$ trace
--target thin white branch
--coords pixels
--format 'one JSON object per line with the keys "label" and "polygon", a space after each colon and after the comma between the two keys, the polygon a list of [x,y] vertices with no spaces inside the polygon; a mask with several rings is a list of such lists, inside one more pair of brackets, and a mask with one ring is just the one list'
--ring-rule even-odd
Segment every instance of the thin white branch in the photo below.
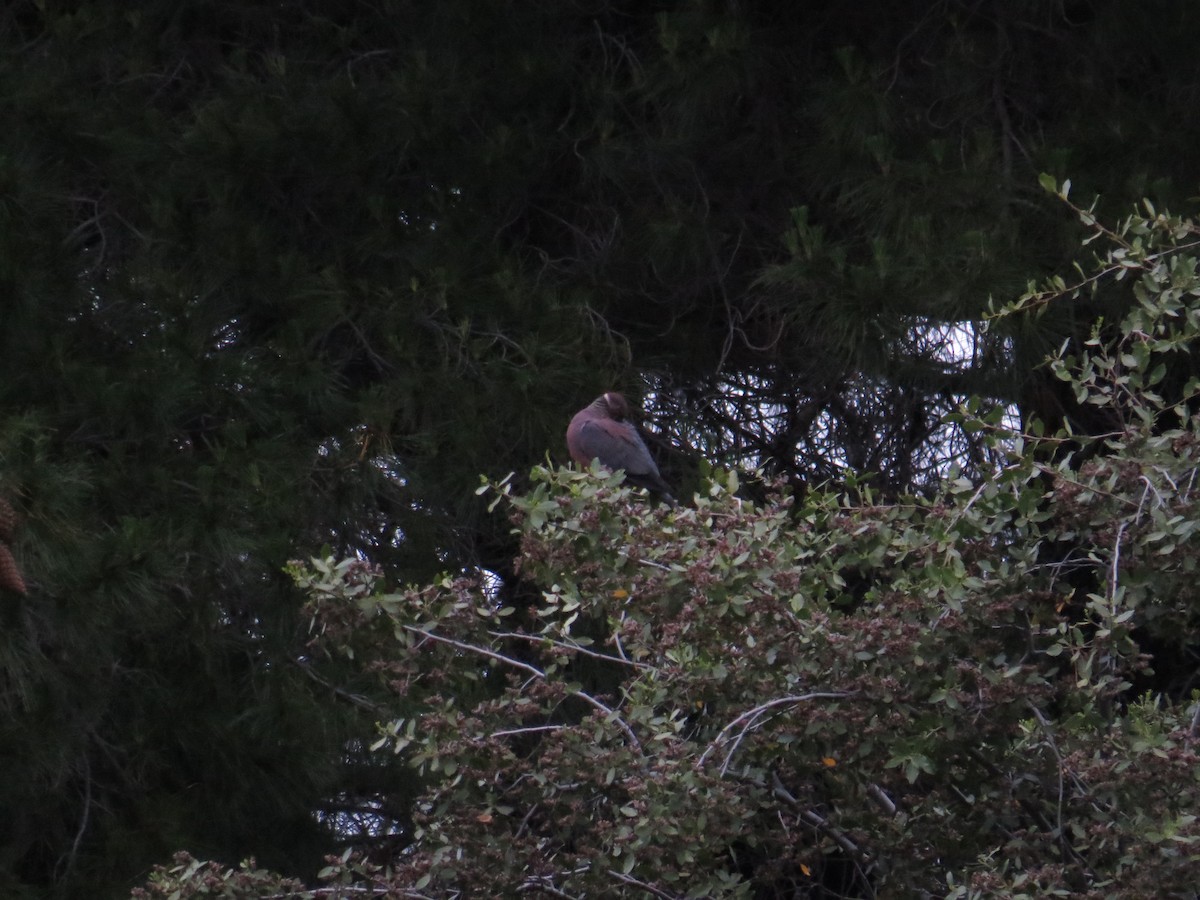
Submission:
{"label": "thin white branch", "polygon": [[554,725],[534,726],[512,729],[507,729],[493,732],[488,736],[493,738],[516,735],[560,730],[568,726],[560,724]]}
{"label": "thin white branch", "polygon": [[[851,857],[865,882],[868,866],[876,863],[871,854],[863,850],[841,830],[831,825],[822,815],[811,809],[800,809],[799,816],[801,820],[829,837],[836,843]],[[775,796],[785,801],[788,805],[797,808],[801,807],[799,801],[784,785],[776,772],[771,771],[772,791]]]}
{"label": "thin white branch", "polygon": [[384,708],[362,695],[353,693],[337,686],[321,676],[313,669],[310,663],[300,660],[291,660],[292,664],[299,668],[310,678],[339,697],[355,705],[381,715]]}
{"label": "thin white branch", "polygon": [[489,635],[502,639],[509,639],[520,640],[536,644],[548,644],[560,648],[570,653],[577,653],[606,661],[648,670],[654,669],[650,665],[590,650],[580,645],[557,640],[544,636],[508,632],[488,631]]}
{"label": "thin white branch", "polygon": [[773,700],[742,713],[723,728],[705,750],[695,765],[697,769],[702,767],[710,753],[727,740],[728,733],[742,725],[742,731],[738,738],[739,742],[746,732],[753,728],[764,713],[779,706],[794,705],[817,699],[842,699],[855,696],[856,692],[813,692],[808,694],[783,697]]}
{"label": "thin white branch", "polygon": [[1122,522],[1117,530],[1110,569],[1110,576],[1109,599],[1112,604],[1112,615],[1116,616],[1115,600],[1117,592],[1119,575],[1120,549],[1121,541],[1128,522]]}
{"label": "thin white branch", "polygon": [[[1163,496],[1153,485],[1146,475],[1142,474],[1139,479],[1145,484],[1135,517],[1135,521],[1140,521],[1142,510],[1147,496],[1151,491],[1155,495],[1157,506],[1161,508],[1166,505]],[[1169,476],[1166,480],[1170,481]]]}
{"label": "thin white branch", "polygon": [[[625,661],[630,661],[627,655],[620,638],[620,628],[618,627],[613,633],[612,639],[619,658]],[[626,618],[625,612],[621,612],[620,620],[623,624]]]}
{"label": "thin white branch", "polygon": [[608,871],[609,876],[628,884],[635,886],[644,891],[649,895],[664,900],[677,900],[679,895],[671,894],[653,885],[635,878],[626,874],[612,870]]}
{"label": "thin white branch", "polygon": [[[465,652],[480,655],[529,673],[533,678],[545,681],[547,678],[544,672],[529,664],[489,649],[448,638],[415,626],[403,625],[405,630],[424,638],[449,645]],[[633,747],[641,750],[640,742],[628,724],[623,721],[614,710],[584,691],[571,691],[571,696],[576,696],[603,713],[622,730]]]}
{"label": "thin white branch", "polygon": [[[554,885],[551,876],[530,876],[516,889],[516,893],[526,893],[530,891],[544,892],[556,897],[567,898],[571,900],[579,900],[586,895],[569,894]],[[571,871],[560,873],[558,877],[567,877],[587,873],[590,869],[591,865],[582,865]]]}
{"label": "thin white branch", "polygon": [[1195,480],[1197,472],[1197,469],[1193,468],[1189,474],[1188,483],[1182,494],[1182,500],[1187,501]]}
{"label": "thin white branch", "polygon": [[867,788],[868,795],[873,799],[890,815],[895,816],[897,813],[897,805],[878,784],[872,783]]}
{"label": "thin white branch", "polygon": [[448,645],[464,651],[489,658],[527,672],[537,679],[546,679],[545,673],[531,665],[488,649],[439,635],[434,632],[410,625],[403,625],[404,629],[417,636]]}
{"label": "thin white branch", "polygon": [[1057,832],[1060,836],[1060,840],[1064,840],[1064,834],[1063,810],[1065,790],[1065,763],[1056,743],[1048,721],[1040,710],[1032,702],[1028,703],[1046,738],[1047,743],[1056,759],[1057,763],[1058,775],[1057,820],[1056,818]]}

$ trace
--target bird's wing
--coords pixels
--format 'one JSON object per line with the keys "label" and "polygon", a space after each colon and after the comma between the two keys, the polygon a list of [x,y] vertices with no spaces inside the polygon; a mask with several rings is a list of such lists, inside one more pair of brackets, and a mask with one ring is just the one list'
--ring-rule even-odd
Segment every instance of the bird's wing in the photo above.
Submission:
{"label": "bird's wing", "polygon": [[658,469],[634,425],[609,419],[592,419],[582,424],[577,433],[577,447],[587,459],[598,458],[602,464],[612,469],[621,469],[632,475],[658,474]]}

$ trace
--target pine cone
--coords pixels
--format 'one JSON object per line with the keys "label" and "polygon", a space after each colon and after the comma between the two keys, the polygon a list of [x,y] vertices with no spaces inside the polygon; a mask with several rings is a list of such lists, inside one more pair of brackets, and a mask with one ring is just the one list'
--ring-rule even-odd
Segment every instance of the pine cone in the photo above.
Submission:
{"label": "pine cone", "polygon": [[7,543],[11,543],[17,519],[16,514],[11,505],[2,497],[0,497],[0,541]]}
{"label": "pine cone", "polygon": [[16,562],[7,544],[0,542],[0,588],[5,588],[23,595],[27,593],[25,584]]}

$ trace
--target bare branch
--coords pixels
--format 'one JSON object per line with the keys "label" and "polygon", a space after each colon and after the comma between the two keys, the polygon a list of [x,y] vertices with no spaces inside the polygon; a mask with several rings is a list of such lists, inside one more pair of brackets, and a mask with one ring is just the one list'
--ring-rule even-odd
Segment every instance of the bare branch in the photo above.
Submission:
{"label": "bare branch", "polygon": [[701,768],[709,754],[726,741],[728,733],[737,727],[743,726],[737,742],[749,731],[756,727],[762,715],[772,709],[782,706],[793,706],[805,702],[818,699],[841,699],[856,696],[857,692],[813,692],[806,694],[778,698],[744,712],[724,727],[708,746],[695,765],[697,769]]}
{"label": "bare branch", "polygon": [[[404,629],[417,636],[454,647],[465,652],[483,656],[526,672],[536,679],[545,681],[547,676],[544,672],[529,664],[489,649],[448,638],[415,626],[403,625]],[[571,691],[572,696],[576,696],[603,713],[623,731],[631,745],[641,751],[641,744],[628,724],[623,721],[614,710],[595,698],[583,691]]]}
{"label": "bare branch", "polygon": [[512,632],[489,631],[488,634],[496,638],[520,640],[536,644],[549,644],[562,649],[570,653],[577,653],[598,659],[646,670],[653,670],[653,667],[647,664],[630,660],[622,657],[609,655],[588,649],[579,645],[556,640],[545,636],[524,634]]}
{"label": "bare branch", "polygon": [[308,663],[298,660],[291,661],[314,681],[330,691],[335,695],[359,707],[381,715],[384,711],[380,705],[359,694],[352,693],[333,684],[318,674]]}
{"label": "bare branch", "polygon": [[609,876],[645,891],[651,896],[661,898],[664,900],[677,900],[679,895],[669,893],[653,885],[635,878],[626,874],[612,870],[608,871]]}

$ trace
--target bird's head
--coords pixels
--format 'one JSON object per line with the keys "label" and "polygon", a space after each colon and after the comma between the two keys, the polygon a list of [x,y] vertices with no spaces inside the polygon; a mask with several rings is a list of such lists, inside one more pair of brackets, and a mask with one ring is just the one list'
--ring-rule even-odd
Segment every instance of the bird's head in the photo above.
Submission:
{"label": "bird's head", "polygon": [[617,421],[625,421],[631,417],[631,409],[625,397],[620,392],[606,392],[602,397],[604,409],[608,416]]}

